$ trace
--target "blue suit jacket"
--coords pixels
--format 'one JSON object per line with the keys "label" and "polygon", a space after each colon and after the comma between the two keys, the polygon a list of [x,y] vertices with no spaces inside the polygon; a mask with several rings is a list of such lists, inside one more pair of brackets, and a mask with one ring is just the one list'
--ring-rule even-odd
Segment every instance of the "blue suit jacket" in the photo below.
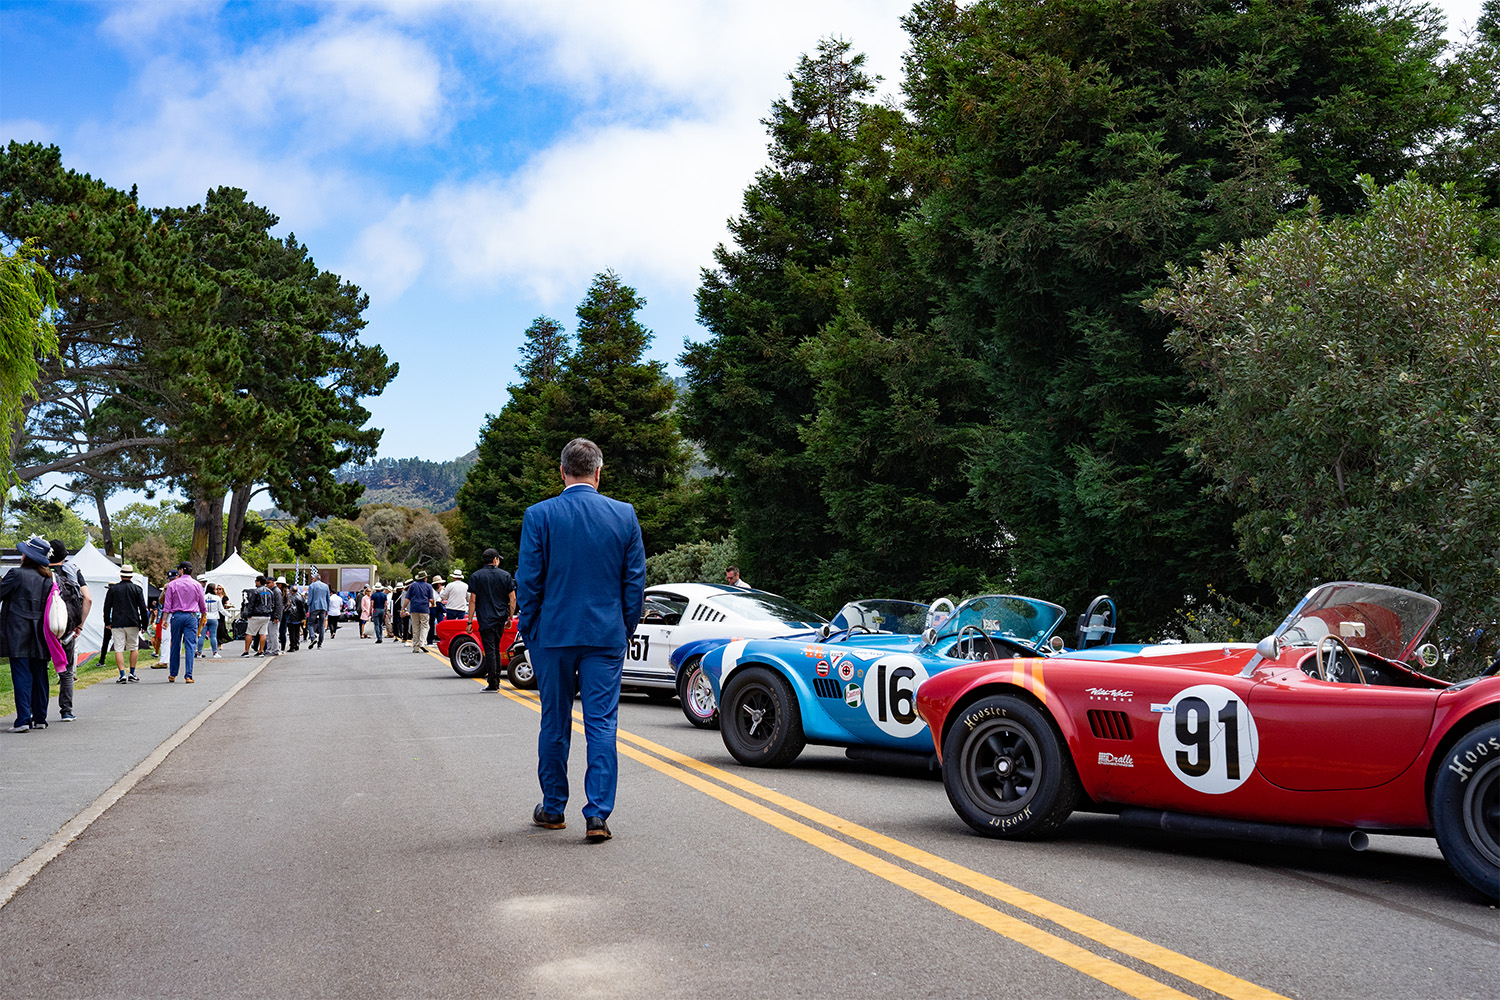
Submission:
{"label": "blue suit jacket", "polygon": [[645,557],[640,527],[633,506],[603,496],[591,486],[581,485],[566,489],[563,494],[529,507],[524,514],[516,579],[518,629],[528,645],[543,648],[585,646],[624,649],[643,612]]}

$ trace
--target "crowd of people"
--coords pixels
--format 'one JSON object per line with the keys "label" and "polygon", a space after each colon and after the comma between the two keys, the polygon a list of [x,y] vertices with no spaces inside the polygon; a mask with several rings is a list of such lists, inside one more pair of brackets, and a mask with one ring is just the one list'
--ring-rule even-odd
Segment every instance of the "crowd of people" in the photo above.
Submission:
{"label": "crowd of people", "polygon": [[[436,642],[437,621],[474,615],[469,587],[461,570],[454,570],[450,579],[420,571],[397,585],[374,584],[346,593],[334,592],[315,570],[307,586],[290,585],[285,577],[258,576],[237,608],[222,585],[196,580],[192,563],[184,561],[171,571],[162,593],[148,601],[129,562],[120,566],[120,583],[108,585],[103,599],[101,661],[111,652],[119,684],[137,683],[141,650],[150,648],[170,682],[194,683],[194,667],[198,658],[223,659],[222,649],[243,630],[243,657],[275,656],[322,647],[325,639],[335,638],[344,615],[358,620],[359,638],[405,643],[420,653]],[[50,672],[57,672],[59,721],[74,722],[73,690],[78,660],[76,645],[94,604],[93,594],[63,542],[33,537],[20,544],[21,565],[0,578],[0,655],[9,658],[17,713],[10,733],[46,729],[51,696]],[[492,662],[499,663],[497,644]]]}

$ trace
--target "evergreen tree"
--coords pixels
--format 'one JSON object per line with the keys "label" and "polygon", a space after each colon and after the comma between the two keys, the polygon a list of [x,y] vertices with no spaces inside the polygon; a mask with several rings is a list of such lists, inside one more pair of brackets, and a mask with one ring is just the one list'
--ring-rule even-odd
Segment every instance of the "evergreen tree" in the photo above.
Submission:
{"label": "evergreen tree", "polygon": [[839,312],[845,300],[845,266],[853,246],[846,213],[851,164],[859,155],[856,142],[861,100],[873,94],[875,82],[863,69],[865,59],[842,40],[824,40],[815,58],[804,56],[790,77],[790,95],[774,103],[767,125],[771,163],[744,193],[743,214],[728,223],[735,245],[715,249],[716,268],[704,271],[697,296],[699,320],[711,332],[708,341],[690,344],[681,359],[690,388],[681,408],[684,432],[702,446],[712,464],[728,474],[734,524],[746,576],[762,586],[805,600],[817,586],[817,566],[838,544],[820,488],[822,471],[800,436],[816,407],[816,383],[799,354],[799,346]]}
{"label": "evergreen tree", "polygon": [[1357,209],[1363,197],[1350,179],[1362,171],[1390,181],[1417,162],[1417,151],[1455,121],[1455,107],[1435,59],[1441,50],[1440,28],[1428,8],[1369,8],[1355,2],[1233,3],[1216,0],[1134,2],[983,0],[962,8],[948,0],[925,0],[909,16],[907,107],[914,121],[920,207],[905,227],[915,259],[934,289],[935,320],[964,354],[985,362],[993,416],[977,442],[971,472],[975,497],[1015,542],[1015,587],[1073,606],[1102,590],[1128,593],[1131,632],[1147,636],[1207,580],[1232,593],[1250,586],[1233,554],[1230,510],[1211,494],[1162,424],[1159,413],[1188,399],[1188,381],[1165,346],[1166,325],[1137,306],[1173,261],[1191,261],[1221,243],[1265,232],[1309,190],[1335,211]]}
{"label": "evergreen tree", "polygon": [[672,410],[676,391],[660,363],[643,360],[652,335],[634,317],[645,301],[611,271],[597,275],[577,312],[579,322],[574,349],[559,323],[542,316],[528,329],[518,372],[522,377],[499,414],[489,417],[479,443],[478,457],[457,497],[466,537],[458,558],[476,560],[484,548],[495,547],[505,564],[513,567],[525,508],[562,491],[558,470],[562,447],[574,437],[587,437],[599,445],[605,457],[602,492],[636,507],[648,553],[683,542],[694,526],[686,514],[691,499],[683,484],[688,458]]}
{"label": "evergreen tree", "polygon": [[517,371],[521,381],[508,387],[509,398],[498,414],[488,416],[479,441],[476,458],[457,494],[457,507],[462,516],[464,535],[456,555],[477,567],[483,550],[493,547],[500,552],[503,565],[515,568],[522,515],[527,507],[551,494],[545,478],[550,469],[555,479],[556,456],[549,458],[541,446],[537,421],[542,410],[555,405],[563,366],[571,355],[571,340],[558,322],[544,316],[536,319],[527,330]]}

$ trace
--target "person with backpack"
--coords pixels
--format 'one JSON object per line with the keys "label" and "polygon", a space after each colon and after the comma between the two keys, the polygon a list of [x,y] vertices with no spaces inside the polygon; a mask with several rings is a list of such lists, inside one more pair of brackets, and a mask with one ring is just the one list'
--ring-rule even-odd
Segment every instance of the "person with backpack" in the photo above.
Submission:
{"label": "person with backpack", "polygon": [[61,639],[67,660],[67,669],[59,673],[59,689],[58,704],[62,723],[76,721],[73,710],[74,688],[76,677],[76,642],[92,607],[91,593],[81,572],[75,564],[70,562],[68,549],[61,540],[50,540],[50,565],[55,583],[67,609],[67,627]]}
{"label": "person with backpack", "polygon": [[283,612],[280,630],[280,649],[289,652],[299,651],[306,605],[298,590],[294,586],[279,582],[283,603]]}
{"label": "person with backpack", "polygon": [[245,635],[245,649],[241,657],[249,657],[252,653],[252,648],[256,656],[265,654],[265,638],[270,628],[272,608],[272,601],[265,576],[258,574],[255,581],[256,589],[247,593],[244,603],[246,608],[247,624]]}
{"label": "person with backpack", "polygon": [[[105,629],[113,632],[111,645],[119,675],[117,683],[123,684],[137,680],[136,669],[139,651],[139,634],[150,618],[143,592],[133,581],[133,566],[127,562],[121,568],[121,581],[106,588],[103,611]],[[129,673],[127,678],[125,654],[128,650]]]}

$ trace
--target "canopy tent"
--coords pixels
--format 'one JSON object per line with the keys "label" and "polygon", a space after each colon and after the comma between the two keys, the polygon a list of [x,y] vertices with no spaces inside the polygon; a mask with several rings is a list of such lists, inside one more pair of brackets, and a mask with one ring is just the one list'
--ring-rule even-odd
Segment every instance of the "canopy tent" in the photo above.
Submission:
{"label": "canopy tent", "polygon": [[235,551],[218,566],[202,575],[204,581],[223,586],[231,604],[238,610],[243,598],[243,592],[254,588],[256,576],[260,573]]}
{"label": "canopy tent", "polygon": [[[83,630],[76,643],[75,650],[80,664],[89,656],[100,652],[103,638],[103,610],[107,585],[118,583],[121,579],[119,567],[88,540],[82,549],[72,555],[69,561],[78,568],[89,588],[93,606],[85,621]],[[140,586],[139,581],[132,581],[135,586]]]}

